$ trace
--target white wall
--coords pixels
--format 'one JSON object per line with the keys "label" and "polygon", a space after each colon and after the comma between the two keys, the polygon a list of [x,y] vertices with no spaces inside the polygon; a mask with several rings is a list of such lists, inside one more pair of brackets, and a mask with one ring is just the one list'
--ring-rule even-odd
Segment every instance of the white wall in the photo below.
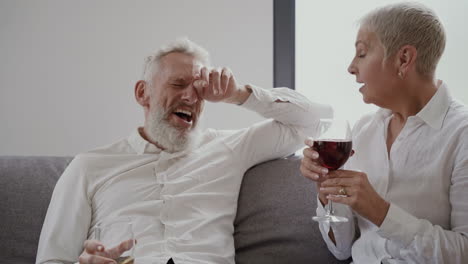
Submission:
{"label": "white wall", "polygon": [[[0,155],[71,155],[113,142],[127,135],[143,122],[143,112],[133,99],[133,85],[140,77],[144,57],[159,46],[180,36],[187,36],[210,51],[213,65],[230,66],[240,83],[251,83],[266,87],[272,87],[273,51],[273,6],[271,0],[244,0],[230,1],[208,0],[179,0],[163,1],[147,0],[131,1],[117,0],[83,1],[61,0],[0,0]],[[221,104],[208,104],[205,109],[204,126],[218,128],[239,128],[260,120],[259,116],[239,107]]]}
{"label": "white wall", "polygon": [[[347,73],[347,68],[355,53],[354,44],[358,28],[356,23],[364,14],[377,7],[396,2],[401,2],[401,0],[366,0],[340,1],[339,5],[334,1],[324,1],[296,0],[296,89],[309,97],[333,105],[337,115],[355,122],[362,114],[377,109],[374,105],[367,105],[363,103],[361,94],[357,91],[360,85],[355,82],[355,77]],[[447,46],[437,69],[437,77],[447,83],[452,95],[463,103],[468,104],[468,74],[466,65],[468,61],[468,32],[466,28],[468,24],[468,0],[420,0],[418,1],[433,9],[439,16],[447,32]]]}

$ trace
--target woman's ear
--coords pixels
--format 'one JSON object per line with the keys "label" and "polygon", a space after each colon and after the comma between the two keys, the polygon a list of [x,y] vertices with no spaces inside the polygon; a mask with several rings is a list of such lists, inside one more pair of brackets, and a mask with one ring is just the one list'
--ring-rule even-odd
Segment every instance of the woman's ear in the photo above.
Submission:
{"label": "woman's ear", "polygon": [[147,81],[141,80],[139,80],[135,85],[135,89],[134,89],[136,101],[142,106],[144,107],[148,107],[149,105],[149,90],[148,92],[149,87],[146,82]]}
{"label": "woman's ear", "polygon": [[410,45],[406,45],[402,47],[401,47],[399,51],[397,52],[396,56],[398,72],[399,77],[403,79],[409,72],[411,69],[415,68],[417,55],[417,50],[414,46]]}

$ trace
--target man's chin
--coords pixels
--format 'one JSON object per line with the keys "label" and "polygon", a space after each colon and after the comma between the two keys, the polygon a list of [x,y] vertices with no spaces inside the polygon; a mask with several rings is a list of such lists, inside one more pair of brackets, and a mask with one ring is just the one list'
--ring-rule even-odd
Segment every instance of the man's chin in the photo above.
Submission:
{"label": "man's chin", "polygon": [[181,135],[187,135],[194,131],[195,126],[193,125],[195,124],[192,120],[192,122],[189,126],[188,124],[180,125],[179,123],[175,124],[172,122],[168,122],[169,125],[176,130],[180,132]]}

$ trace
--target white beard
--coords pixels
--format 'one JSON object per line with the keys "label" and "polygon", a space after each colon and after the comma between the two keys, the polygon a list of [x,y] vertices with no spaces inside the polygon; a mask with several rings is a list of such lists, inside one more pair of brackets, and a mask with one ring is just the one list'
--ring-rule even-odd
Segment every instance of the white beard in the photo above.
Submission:
{"label": "white beard", "polygon": [[157,143],[167,151],[167,152],[172,153],[179,152],[185,150],[190,149],[197,145],[200,139],[200,133],[197,124],[194,124],[191,130],[185,130],[179,129],[171,125],[167,120],[167,116],[172,113],[168,113],[161,107],[158,106],[150,110],[148,117],[147,124],[146,136],[152,141]]}

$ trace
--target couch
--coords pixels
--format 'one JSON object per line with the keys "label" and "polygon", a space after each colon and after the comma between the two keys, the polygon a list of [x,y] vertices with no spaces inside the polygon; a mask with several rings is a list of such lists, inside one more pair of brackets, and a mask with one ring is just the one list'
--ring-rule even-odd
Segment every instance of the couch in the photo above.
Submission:
{"label": "couch", "polygon": [[[297,155],[260,164],[246,171],[240,191],[234,234],[236,250],[236,264],[308,263],[347,263],[351,261],[338,261],[331,255],[322,239],[317,224],[310,219],[315,214],[316,200],[315,184],[301,176],[299,171],[300,159]],[[35,262],[38,240],[53,189],[59,177],[72,159],[71,157],[34,157],[0,156],[0,263],[22,264]]]}

